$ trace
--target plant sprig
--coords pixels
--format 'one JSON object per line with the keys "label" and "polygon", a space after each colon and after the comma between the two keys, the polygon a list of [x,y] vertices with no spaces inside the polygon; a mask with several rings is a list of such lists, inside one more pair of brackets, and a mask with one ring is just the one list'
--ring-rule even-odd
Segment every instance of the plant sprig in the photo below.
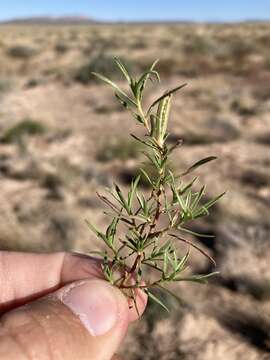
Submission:
{"label": "plant sprig", "polygon": [[[161,81],[159,75],[155,68],[158,60],[137,79],[132,77],[123,63],[116,57],[115,62],[130,86],[128,93],[102,74],[92,74],[112,87],[119,102],[130,111],[135,120],[145,129],[145,135],[140,138],[132,134],[133,138],[144,145],[145,149],[143,153],[149,163],[155,170],[153,174],[144,169],[140,169],[142,174],[132,180],[129,191],[126,195],[116,183],[112,189],[108,189],[109,196],[97,195],[110,209],[109,215],[112,219],[105,232],[100,231],[91,223],[87,222],[91,231],[106,244],[105,252],[94,252],[103,258],[102,267],[105,279],[122,290],[125,295],[133,300],[137,310],[135,291],[140,288],[153,300],[167,310],[167,306],[150,291],[156,287],[166,291],[166,285],[174,282],[187,281],[203,283],[218,272],[212,272],[208,274],[184,275],[189,257],[191,247],[198,251],[209,259],[215,264],[214,260],[201,248],[182,236],[186,233],[198,236],[207,236],[193,232],[185,226],[192,220],[209,215],[209,210],[225,193],[219,195],[207,202],[202,201],[205,191],[205,185],[198,191],[193,191],[193,186],[198,177],[189,182],[184,181],[184,177],[207,163],[216,159],[213,155],[197,161],[181,174],[176,175],[170,170],[169,161],[171,155],[175,149],[182,145],[181,140],[170,146],[166,142],[169,135],[167,130],[172,98],[175,93],[183,88],[186,84],[178,86],[160,96],[146,110],[143,103],[143,94],[149,80],[154,81]],[[146,178],[151,188],[149,194],[144,194],[139,188],[142,175]],[[176,240],[183,242],[189,247],[184,255],[179,255],[175,244]],[[124,239],[119,238],[119,228],[121,224],[125,226]],[[153,270],[154,279],[147,276],[149,269]],[[165,226],[161,227],[161,217]]]}

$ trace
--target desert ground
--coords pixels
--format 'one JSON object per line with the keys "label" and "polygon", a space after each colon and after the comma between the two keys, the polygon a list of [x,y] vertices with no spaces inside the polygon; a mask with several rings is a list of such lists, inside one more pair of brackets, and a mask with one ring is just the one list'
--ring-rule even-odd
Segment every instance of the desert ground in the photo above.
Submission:
{"label": "desert ground", "polygon": [[[183,145],[174,154],[173,169],[183,169],[205,156],[216,155],[219,159],[198,170],[200,184],[207,184],[207,199],[227,190],[226,196],[214,207],[209,215],[194,223],[192,230],[216,236],[203,238],[189,237],[215,258],[220,275],[210,280],[207,285],[183,283],[174,286],[175,291],[181,298],[183,303],[180,307],[172,298],[161,295],[172,311],[169,315],[151,301],[144,317],[132,326],[121,350],[126,360],[152,359],[169,360],[270,360],[270,99],[270,23],[243,23],[238,24],[131,24],[66,26],[12,25],[0,25],[0,249],[26,251],[48,251],[69,250],[84,252],[99,249],[102,245],[89,231],[83,219],[89,219],[102,229],[109,223],[103,205],[96,196],[96,191],[102,192],[116,181],[126,190],[131,179],[139,170],[141,159],[139,149],[129,135],[141,133],[130,115],[119,106],[110,89],[93,78],[91,71],[104,73],[125,87],[124,82],[113,63],[113,57],[118,55],[135,75],[146,69],[156,58],[160,58],[157,68],[162,80],[161,84],[149,86],[145,102],[149,103],[167,89],[188,82],[187,86],[174,96],[170,126],[171,139],[183,139]],[[193,250],[190,259],[190,271],[202,273],[215,270],[209,261]]]}

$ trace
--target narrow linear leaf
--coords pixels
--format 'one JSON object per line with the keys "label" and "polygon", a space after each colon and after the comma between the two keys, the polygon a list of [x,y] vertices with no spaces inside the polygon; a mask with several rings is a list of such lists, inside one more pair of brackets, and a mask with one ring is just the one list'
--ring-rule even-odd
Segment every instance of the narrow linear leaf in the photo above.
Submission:
{"label": "narrow linear leaf", "polygon": [[137,83],[137,84],[140,88],[145,82],[147,78],[148,79],[151,75],[154,75],[159,82],[160,80],[160,79],[159,75],[157,71],[153,70],[149,69],[151,70],[146,71],[140,78]]}
{"label": "narrow linear leaf", "polygon": [[195,210],[197,207],[203,195],[204,195],[206,186],[205,185],[203,186],[202,187],[195,197],[191,205],[191,210]]}
{"label": "narrow linear leaf", "polygon": [[97,235],[98,237],[100,233],[100,232],[95,226],[86,219],[85,220],[86,224],[87,224],[91,231]]}
{"label": "narrow linear leaf", "polygon": [[183,227],[179,226],[177,229],[180,231],[182,231],[186,233],[190,234],[194,236],[205,238],[214,238],[215,236],[216,235],[208,234],[202,234]]}
{"label": "narrow linear leaf", "polygon": [[[140,87],[141,96],[146,85],[147,81],[149,78],[149,74],[147,74],[147,75],[143,80],[141,84],[141,89]],[[153,71],[155,67],[159,60],[160,59],[156,59],[151,66],[149,70],[152,71]],[[160,81],[158,72],[157,75],[159,81]]]}
{"label": "narrow linear leaf", "polygon": [[212,272],[212,273],[200,275],[193,275],[189,277],[179,277],[174,279],[174,281],[188,281],[202,283],[207,283],[207,280],[211,277],[219,274],[219,272]]}
{"label": "narrow linear leaf", "polygon": [[140,168],[140,170],[145,177],[148,181],[152,187],[155,187],[155,185],[151,179],[150,178],[146,171],[144,169]]}
{"label": "narrow linear leaf", "polygon": [[185,306],[186,305],[185,301],[178,296],[170,290],[167,288],[159,284],[158,284],[155,286],[166,292],[170,295],[176,300],[178,301],[181,306]]}
{"label": "narrow linear leaf", "polygon": [[158,304],[164,309],[168,312],[169,312],[169,310],[167,306],[159,299],[152,293],[147,289],[143,291],[145,291],[145,292],[149,297],[151,299]]}
{"label": "narrow linear leaf", "polygon": [[152,147],[151,143],[148,142],[139,138],[135,135],[134,134],[130,134],[131,136],[132,137],[137,141],[147,146],[152,148]]}
{"label": "narrow linear leaf", "polygon": [[226,191],[222,193],[216,197],[205,204],[204,203],[204,208],[208,209],[214,205],[218,200],[226,194]]}
{"label": "narrow linear leaf", "polygon": [[139,175],[135,178],[136,179],[132,181],[131,185],[131,189],[128,195],[128,201],[129,211],[131,212],[134,196],[135,195],[137,190],[138,184],[140,180],[141,175]]}
{"label": "narrow linear leaf", "polygon": [[123,195],[121,190],[117,184],[114,184],[116,193],[117,193],[118,197],[120,202],[127,212],[129,212],[129,208],[128,204]]}
{"label": "narrow linear leaf", "polygon": [[120,70],[130,85],[131,81],[131,78],[128,71],[124,65],[119,58],[115,57],[114,56],[114,60]]}
{"label": "narrow linear leaf", "polygon": [[138,318],[139,316],[140,318],[140,313],[137,305],[137,301],[134,289],[131,289],[131,293],[132,295],[131,297],[133,301]]}
{"label": "narrow linear leaf", "polygon": [[169,256],[167,251],[165,251],[163,259],[163,272],[165,278],[166,275],[168,266],[168,262]]}
{"label": "narrow linear leaf", "polygon": [[200,166],[205,164],[213,160],[217,159],[217,157],[215,156],[211,156],[204,158],[200,160],[194,164],[190,167],[183,173],[180,175],[182,176],[186,175],[192,172]]}
{"label": "narrow linear leaf", "polygon": [[186,191],[190,189],[198,178],[199,177],[194,177],[192,181],[186,185],[181,189],[178,191],[179,195],[183,195]]}
{"label": "narrow linear leaf", "polygon": [[[116,92],[115,91],[115,96],[118,101],[127,109],[130,109],[132,112],[134,108],[134,104],[132,99],[130,99],[130,97],[125,96],[121,94],[121,95]],[[138,115],[134,113],[132,114],[136,117]],[[139,120],[138,118],[137,120]]]}
{"label": "narrow linear leaf", "polygon": [[122,210],[120,209],[107,198],[106,197],[102,195],[97,192],[98,193],[96,193],[100,200],[102,201],[114,211],[119,214]]}
{"label": "narrow linear leaf", "polygon": [[190,254],[190,248],[188,248],[188,250],[186,254],[184,254],[186,255],[182,257],[181,261],[177,264],[176,271],[176,272],[180,272],[183,271],[185,264],[186,264]]}
{"label": "narrow linear leaf", "polygon": [[86,223],[90,229],[96,236],[100,238],[110,247],[111,247],[111,245],[108,240],[106,236],[106,235],[101,232],[91,223],[87,220],[85,220]]}
{"label": "narrow linear leaf", "polygon": [[108,84],[113,88],[120,94],[121,94],[126,98],[136,107],[137,105],[123,90],[119,88],[119,86],[112,81],[106,77],[98,73],[94,72],[92,72],[92,74],[104,82]]}
{"label": "narrow linear leaf", "polygon": [[153,107],[155,107],[161,100],[170,95],[178,91],[187,85],[186,83],[184,84],[183,84],[174,88],[171,90],[166,92],[152,103],[149,108],[147,112],[147,116],[149,115]]}

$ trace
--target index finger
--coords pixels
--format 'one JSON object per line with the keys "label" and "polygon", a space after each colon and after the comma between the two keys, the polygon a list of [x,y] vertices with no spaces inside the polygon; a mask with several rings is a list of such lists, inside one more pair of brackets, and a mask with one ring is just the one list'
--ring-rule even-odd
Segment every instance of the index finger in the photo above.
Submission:
{"label": "index finger", "polygon": [[102,278],[102,271],[100,265],[100,261],[92,257],[80,254],[60,252],[43,254],[0,251],[0,312],[4,311],[27,302],[44,295],[70,282],[86,278]]}
{"label": "index finger", "polygon": [[[101,267],[101,260],[95,258],[84,254],[62,252],[43,254],[0,251],[0,313],[4,312],[33,300],[49,293],[61,287],[66,284],[77,280],[98,278],[103,279],[103,273]],[[137,296],[137,305],[141,314],[146,306],[146,295],[140,292]],[[134,320],[138,317],[134,308],[130,310],[130,321]]]}

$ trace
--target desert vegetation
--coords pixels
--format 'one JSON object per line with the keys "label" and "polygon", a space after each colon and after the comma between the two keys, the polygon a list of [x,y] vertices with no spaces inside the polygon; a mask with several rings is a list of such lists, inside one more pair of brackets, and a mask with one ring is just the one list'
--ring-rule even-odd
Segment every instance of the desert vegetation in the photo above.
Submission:
{"label": "desert vegetation", "polygon": [[[100,242],[92,236],[84,222],[85,217],[103,230],[108,222],[104,206],[96,197],[96,191],[100,192],[117,182],[126,194],[131,177],[138,175],[141,158],[134,142],[127,140],[129,132],[141,137],[144,133],[136,124],[131,122],[108,88],[90,75],[92,71],[102,73],[117,82],[125,90],[127,85],[112,62],[114,56],[120,57],[133,75],[148,69],[154,59],[160,58],[157,68],[163,81],[154,89],[151,85],[145,93],[145,104],[149,105],[165,91],[182,83],[188,83],[179,96],[174,97],[169,128],[168,144],[172,146],[178,138],[183,139],[183,146],[175,150],[170,166],[176,171],[183,171],[197,160],[215,154],[220,160],[208,164],[208,170],[198,169],[199,182],[193,183],[197,192],[205,182],[209,199],[227,189],[226,197],[214,206],[211,215],[200,219],[191,228],[192,232],[215,236],[198,237],[194,234],[187,234],[187,238],[215,258],[220,275],[204,286],[187,283],[174,284],[172,290],[181,298],[182,306],[164,294],[156,293],[171,310],[172,317],[162,313],[155,303],[151,302],[143,319],[133,326],[122,349],[126,359],[182,359],[187,360],[238,359],[253,360],[269,359],[270,343],[270,273],[269,269],[270,193],[270,82],[269,49],[270,27],[269,23],[245,23],[241,24],[139,24],[55,26],[5,25],[0,26],[0,157],[1,199],[0,244],[2,249],[37,250],[42,251],[66,249],[85,252],[100,249]],[[200,256],[195,250],[190,252],[190,274],[205,274],[215,270],[209,260]],[[145,192],[150,189],[145,180]],[[179,252],[184,249],[179,243]]]}

